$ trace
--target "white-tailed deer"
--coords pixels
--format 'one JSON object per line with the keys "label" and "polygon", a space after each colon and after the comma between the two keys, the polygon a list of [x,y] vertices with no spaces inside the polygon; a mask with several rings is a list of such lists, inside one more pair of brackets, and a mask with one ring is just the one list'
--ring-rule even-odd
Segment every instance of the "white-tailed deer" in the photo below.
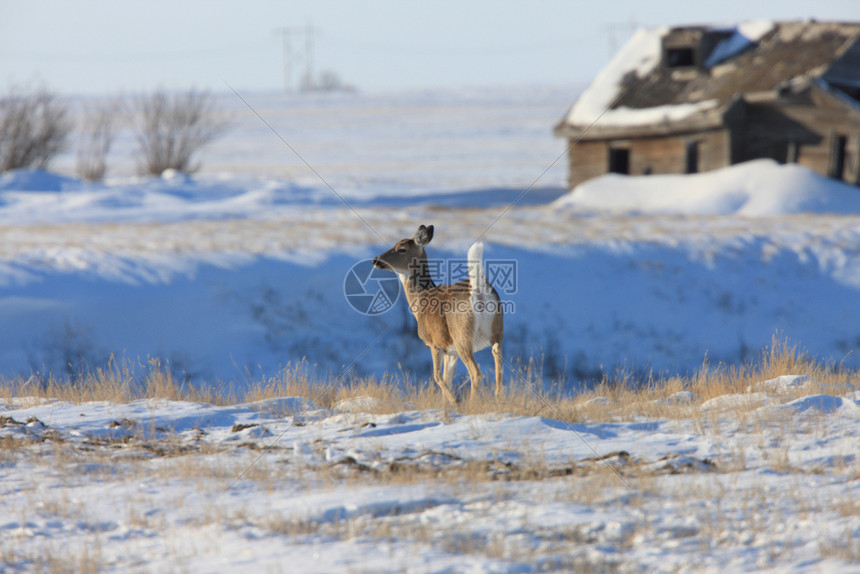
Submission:
{"label": "white-tailed deer", "polygon": [[449,402],[457,404],[451,388],[458,356],[467,367],[471,381],[471,397],[476,398],[483,376],[474,358],[474,352],[490,346],[494,357],[495,368],[496,396],[501,392],[503,372],[501,346],[503,335],[503,309],[497,292],[487,281],[483,263],[483,244],[479,242],[472,245],[468,253],[468,265],[469,279],[450,285],[434,285],[424,247],[433,239],[434,227],[421,225],[413,238],[401,239],[389,250],[373,259],[375,268],[392,270],[401,278],[410,308],[416,318],[419,338],[431,349],[434,379]]}

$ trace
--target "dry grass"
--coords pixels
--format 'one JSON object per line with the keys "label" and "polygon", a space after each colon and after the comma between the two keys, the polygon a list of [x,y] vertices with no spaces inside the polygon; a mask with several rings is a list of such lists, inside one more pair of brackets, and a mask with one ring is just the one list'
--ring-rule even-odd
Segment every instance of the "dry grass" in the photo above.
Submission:
{"label": "dry grass", "polygon": [[[374,540],[382,543],[410,539],[418,547],[424,546],[436,548],[453,555],[479,555],[499,560],[538,564],[540,571],[608,572],[605,563],[596,568],[585,555],[585,544],[596,542],[588,534],[589,524],[564,529],[532,523],[525,512],[520,517],[508,516],[503,520],[517,533],[508,535],[501,529],[474,528],[470,522],[459,523],[453,527],[441,524],[436,518],[429,518],[422,512],[405,511],[393,506],[390,512],[344,516],[333,516],[323,520],[308,516],[292,516],[281,513],[272,513],[259,516],[238,512],[228,519],[236,526],[252,524],[271,533],[291,537],[324,537],[342,540]],[[482,491],[470,508],[479,522],[493,514],[509,512],[518,506],[515,488],[489,495],[487,490]],[[635,528],[630,528],[619,542],[623,547],[635,534]]]}
{"label": "dry grass", "polygon": [[851,563],[860,563],[860,542],[852,530],[847,529],[840,539],[822,539],[819,543],[819,553],[824,558],[834,558]]}
{"label": "dry grass", "polygon": [[[695,418],[702,413],[697,407],[707,401],[721,396],[746,393],[748,387],[756,383],[787,375],[807,376],[811,385],[795,392],[804,394],[833,392],[831,385],[839,383],[860,384],[860,373],[814,360],[796,344],[774,337],[771,346],[762,350],[758,361],[740,365],[711,365],[706,359],[699,371],[691,377],[654,378],[643,383],[605,380],[590,392],[582,394],[574,400],[575,411],[582,417],[594,420],[603,420],[609,417],[624,420],[639,416],[667,418]],[[752,410],[761,406],[757,401],[739,402],[737,408],[739,416],[746,410]],[[689,403],[672,396],[682,392],[691,392]],[[599,402],[592,401],[597,396],[608,400]]]}
{"label": "dry grass", "polygon": [[[543,416],[570,422],[589,420],[628,420],[638,417],[685,418],[702,416],[697,408],[703,402],[724,395],[742,393],[752,384],[784,375],[804,375],[814,382],[813,388],[806,387],[802,392],[828,392],[828,386],[837,383],[860,383],[860,373],[815,361],[795,345],[774,337],[772,345],[762,350],[758,361],[739,366],[711,365],[705,360],[700,370],[691,377],[651,378],[645,381],[607,378],[589,390],[573,394],[556,387],[548,392],[542,389],[541,377],[532,364],[507,377],[507,385],[501,397],[493,397],[487,388],[479,400],[464,400],[455,410],[463,414],[503,413],[528,416]],[[375,414],[389,414],[407,410],[450,409],[436,385],[404,374],[382,378],[356,377],[337,383],[312,379],[304,362],[286,368],[276,376],[244,383],[194,384],[179,380],[156,359],[144,365],[112,362],[72,383],[59,378],[38,379],[34,377],[0,381],[0,397],[17,398],[55,399],[77,403],[92,401],[126,402],[152,398],[203,402],[216,405],[227,405],[290,396],[310,398],[319,407],[354,410]],[[689,391],[689,402],[675,394]],[[760,406],[750,401],[749,410]]]}
{"label": "dry grass", "polygon": [[8,379],[0,381],[0,398],[15,398],[52,399],[75,403],[102,401],[124,403],[142,399],[158,399],[201,402],[221,406],[285,396],[312,396],[312,381],[304,373],[307,367],[303,363],[285,368],[278,376],[245,384],[233,383],[199,384],[177,379],[168,367],[155,358],[144,364],[110,361],[107,367],[97,369],[72,381],[52,376],[46,378],[36,377]]}
{"label": "dry grass", "polygon": [[203,389],[177,380],[170,371],[157,360],[152,360],[147,365],[121,364],[111,361],[107,367],[98,369],[78,378],[74,382],[52,376],[42,378],[34,376],[3,381],[0,385],[0,397],[30,397],[40,399],[54,399],[76,403],[95,401],[128,402],[144,398],[159,398],[173,400],[190,400],[220,404],[230,403],[229,397],[222,394],[212,387]]}

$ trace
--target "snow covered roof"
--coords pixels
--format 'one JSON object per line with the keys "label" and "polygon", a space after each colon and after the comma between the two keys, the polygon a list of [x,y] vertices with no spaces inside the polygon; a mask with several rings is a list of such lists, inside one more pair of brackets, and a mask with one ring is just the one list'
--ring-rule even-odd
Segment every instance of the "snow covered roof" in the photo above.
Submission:
{"label": "snow covered roof", "polygon": [[844,90],[860,88],[860,23],[804,22],[747,21],[734,26],[692,26],[638,30],[582,94],[556,129],[557,135],[580,135],[587,130],[586,139],[597,139],[627,129],[641,130],[650,127],[663,131],[719,125],[739,95],[777,91],[798,78],[820,78]]}

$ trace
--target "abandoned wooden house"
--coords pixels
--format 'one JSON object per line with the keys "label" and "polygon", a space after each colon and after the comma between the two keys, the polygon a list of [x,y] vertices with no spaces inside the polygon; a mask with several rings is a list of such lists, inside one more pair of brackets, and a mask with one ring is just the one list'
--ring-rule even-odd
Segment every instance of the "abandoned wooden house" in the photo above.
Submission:
{"label": "abandoned wooden house", "polygon": [[795,162],[827,176],[855,184],[860,183],[860,23],[758,21],[729,28],[694,26],[638,31],[579,98],[555,129],[555,135],[568,139],[569,185],[571,189],[584,180],[610,172],[636,175],[706,171],[753,159],[770,158],[782,163]]}

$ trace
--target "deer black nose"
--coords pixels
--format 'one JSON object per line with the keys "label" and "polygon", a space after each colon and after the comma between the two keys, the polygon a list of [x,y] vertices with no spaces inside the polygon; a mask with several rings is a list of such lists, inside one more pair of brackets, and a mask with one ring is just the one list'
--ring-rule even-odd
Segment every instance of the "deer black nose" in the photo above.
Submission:
{"label": "deer black nose", "polygon": [[372,262],[373,266],[376,268],[381,268],[381,265],[378,258],[379,257],[375,257]]}

